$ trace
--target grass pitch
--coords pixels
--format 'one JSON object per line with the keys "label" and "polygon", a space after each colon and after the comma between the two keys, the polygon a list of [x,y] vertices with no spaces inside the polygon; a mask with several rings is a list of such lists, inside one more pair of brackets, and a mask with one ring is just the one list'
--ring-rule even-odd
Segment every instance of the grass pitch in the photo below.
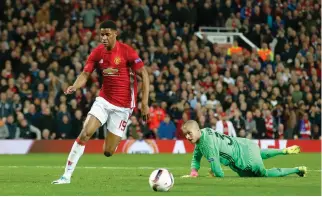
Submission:
{"label": "grass pitch", "polygon": [[[321,196],[321,154],[306,154],[302,153],[298,155],[277,156],[264,161],[266,168],[279,167],[283,168],[288,167],[294,167],[304,165],[308,167],[309,171],[308,176],[304,178],[294,175],[278,178],[240,178],[232,171],[224,166],[225,178],[212,178],[208,177],[207,172],[209,165],[205,159],[202,159],[200,174],[201,177],[197,178],[184,179],[179,177],[189,173],[191,154],[181,155],[160,154],[156,155],[128,155],[118,154],[106,159],[103,155],[96,155],[84,154],[80,160],[72,178],[72,183],[68,185],[51,185],[51,182],[59,177],[63,172],[65,163],[67,158],[67,154],[40,154],[18,155],[0,155],[0,195],[65,195],[69,196],[86,195],[102,196],[117,195],[167,195],[171,196],[194,195],[227,195],[231,196],[256,195],[273,195],[277,196],[288,195],[312,195]],[[169,169],[173,173],[175,180],[174,186],[170,192],[163,193],[155,192],[149,187],[148,178],[151,172],[155,169],[160,167],[164,167]]]}

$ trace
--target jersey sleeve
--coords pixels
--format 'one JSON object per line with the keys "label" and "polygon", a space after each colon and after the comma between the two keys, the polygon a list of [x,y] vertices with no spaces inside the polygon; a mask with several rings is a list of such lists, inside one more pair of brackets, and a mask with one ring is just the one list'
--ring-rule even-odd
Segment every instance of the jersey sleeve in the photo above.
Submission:
{"label": "jersey sleeve", "polygon": [[97,51],[95,48],[90,54],[87,59],[84,67],[83,71],[86,72],[92,73],[93,72],[95,68],[95,64],[98,63],[99,59],[98,61],[98,56]]}
{"label": "jersey sleeve", "polygon": [[224,173],[221,167],[220,160],[219,161],[220,155],[219,157],[219,152],[218,148],[214,142],[214,141],[213,137],[209,136],[210,137],[205,139],[208,139],[204,142],[205,144],[203,148],[204,148],[204,155],[207,159],[210,164],[211,170],[215,175],[217,177],[224,177]]}
{"label": "jersey sleeve", "polygon": [[191,163],[191,169],[194,169],[199,170],[200,168],[200,163],[202,156],[202,154],[198,147],[199,146],[195,146]]}
{"label": "jersey sleeve", "polygon": [[139,69],[143,67],[144,65],[143,61],[142,60],[139,56],[138,54],[133,48],[129,47],[128,46],[128,51],[127,56],[129,64],[130,62],[131,67],[134,71]]}

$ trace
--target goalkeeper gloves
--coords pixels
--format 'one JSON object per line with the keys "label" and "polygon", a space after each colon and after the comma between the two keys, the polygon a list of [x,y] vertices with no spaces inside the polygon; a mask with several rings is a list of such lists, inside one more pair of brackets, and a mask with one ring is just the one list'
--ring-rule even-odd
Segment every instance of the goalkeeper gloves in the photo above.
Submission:
{"label": "goalkeeper gloves", "polygon": [[196,169],[192,169],[190,173],[190,176],[193,177],[198,177],[198,171]]}

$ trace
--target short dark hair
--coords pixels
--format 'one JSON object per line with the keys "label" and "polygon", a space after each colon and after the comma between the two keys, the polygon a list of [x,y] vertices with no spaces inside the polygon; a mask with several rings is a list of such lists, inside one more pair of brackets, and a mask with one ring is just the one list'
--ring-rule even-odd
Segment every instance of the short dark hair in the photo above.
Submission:
{"label": "short dark hair", "polygon": [[117,30],[117,27],[115,22],[111,20],[109,20],[102,22],[100,25],[100,29],[105,28],[109,28],[115,30]]}

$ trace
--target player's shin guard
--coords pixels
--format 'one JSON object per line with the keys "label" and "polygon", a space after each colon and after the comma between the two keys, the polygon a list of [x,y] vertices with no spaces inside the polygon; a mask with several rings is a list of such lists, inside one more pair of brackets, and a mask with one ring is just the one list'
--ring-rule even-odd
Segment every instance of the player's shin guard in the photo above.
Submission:
{"label": "player's shin guard", "polygon": [[283,153],[284,155],[283,150],[275,149],[263,149],[265,150],[261,150],[261,155],[262,159],[266,159],[279,155],[283,155]]}
{"label": "player's shin guard", "polygon": [[271,168],[273,169],[268,169],[267,172],[267,177],[281,177],[286,176],[292,174],[298,173],[299,171],[299,169],[297,168]]}
{"label": "player's shin guard", "polygon": [[71,150],[66,164],[65,171],[63,176],[70,179],[75,168],[79,159],[82,155],[84,153],[85,145],[86,144],[82,143],[78,138],[74,143]]}

